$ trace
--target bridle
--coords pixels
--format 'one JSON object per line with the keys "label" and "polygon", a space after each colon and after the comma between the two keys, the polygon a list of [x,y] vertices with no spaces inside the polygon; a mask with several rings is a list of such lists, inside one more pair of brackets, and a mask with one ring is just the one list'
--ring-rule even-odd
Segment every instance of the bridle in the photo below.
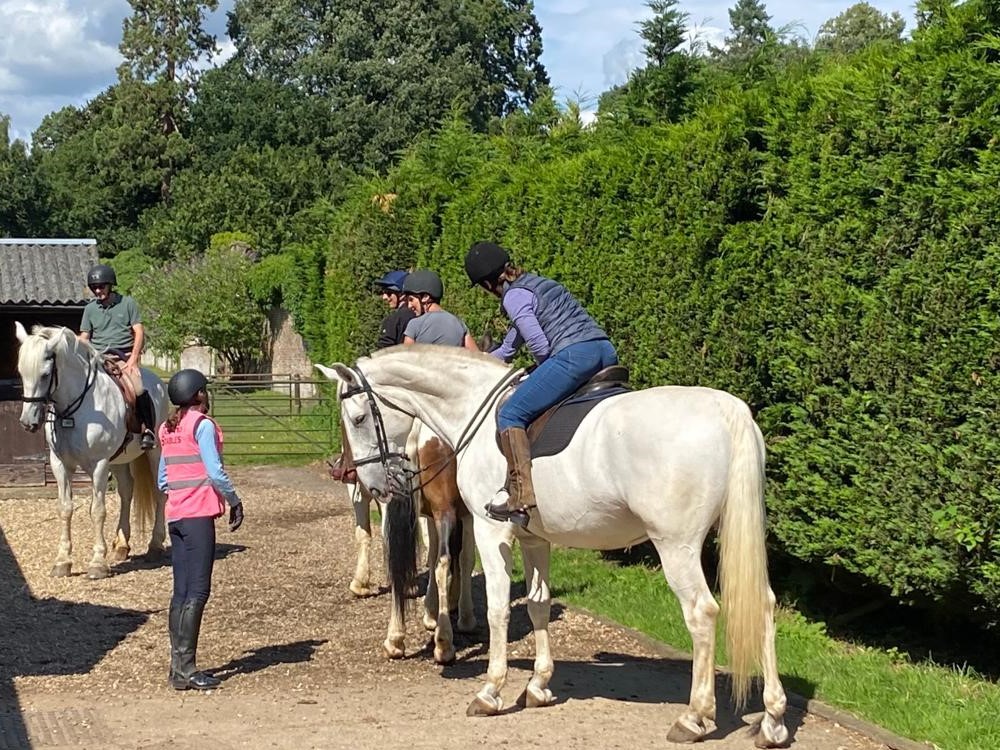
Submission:
{"label": "bridle", "polygon": [[[404,465],[411,462],[409,456],[405,453],[391,450],[386,433],[384,422],[378,403],[418,420],[418,415],[387,398],[384,394],[376,393],[360,369],[353,366],[352,371],[356,374],[359,384],[349,388],[341,395],[341,400],[362,394],[367,396],[374,423],[378,453],[353,461],[354,467],[380,462],[391,481],[393,476],[392,459],[400,459],[403,463],[402,472],[407,479],[411,494],[425,487],[447,468],[469,444],[505,390],[519,378],[523,371],[519,369],[510,370],[492,388],[473,414],[454,446],[451,454],[417,470]],[[428,478],[415,487],[412,486],[412,478],[439,464],[437,470]]]}
{"label": "bridle", "polygon": [[21,403],[43,403],[49,406],[48,413],[53,417],[62,420],[70,417],[79,410],[85,397],[96,381],[97,375],[97,367],[93,361],[89,362],[87,376],[83,391],[64,409],[60,411],[56,409],[53,395],[58,386],[58,371],[56,365],[55,354],[50,352],[44,358],[52,362],[49,378],[49,383],[44,396],[22,396]]}

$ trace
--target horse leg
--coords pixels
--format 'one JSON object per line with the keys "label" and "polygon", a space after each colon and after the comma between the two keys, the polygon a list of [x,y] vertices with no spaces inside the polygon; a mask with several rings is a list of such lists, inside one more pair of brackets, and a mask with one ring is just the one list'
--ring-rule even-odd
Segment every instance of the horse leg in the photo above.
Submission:
{"label": "horse leg", "polygon": [[461,519],[462,529],[462,546],[459,556],[459,570],[458,574],[459,586],[458,617],[456,628],[457,632],[466,633],[474,632],[477,628],[477,623],[473,608],[472,589],[472,580],[475,563],[475,545],[473,533],[473,522],[470,514]]}
{"label": "horse leg", "polygon": [[[137,470],[144,472],[147,466],[150,472],[136,482],[138,492],[148,493],[152,500],[153,524],[150,540],[145,556],[146,562],[156,562],[162,559],[165,551],[167,535],[165,517],[165,511],[166,495],[159,490],[157,478],[159,467],[159,449],[157,448],[147,454],[145,458],[147,462],[146,467]],[[139,461],[144,460],[140,456]]]}
{"label": "horse leg", "polygon": [[[428,522],[428,530],[432,525],[436,527],[438,541],[437,562],[433,572],[439,593],[448,591],[451,572],[451,557],[449,547],[450,534],[456,520],[452,513],[442,513],[435,516],[432,523]],[[455,658],[455,652],[453,634],[449,613],[447,596],[438,596],[437,625],[435,632],[434,658],[436,663],[445,664],[453,662]]]}
{"label": "horse leg", "polygon": [[57,482],[58,492],[59,515],[61,522],[61,531],[56,560],[50,574],[54,577],[64,577],[70,575],[72,564],[71,520],[73,513],[73,507],[71,477],[75,467],[66,467],[54,453],[50,453],[50,463],[53,474]]}
{"label": "horse leg", "polygon": [[351,593],[358,597],[367,597],[376,592],[371,585],[370,570],[371,527],[370,510],[370,497],[362,491],[359,483],[348,484],[355,520],[355,541],[357,560],[354,574],[349,586]]}
{"label": "horse leg", "polygon": [[428,553],[428,582],[423,604],[423,624],[425,629],[429,631],[436,631],[439,620],[439,590],[437,574],[437,563],[440,543],[439,526],[437,520],[428,519],[425,526],[428,544],[432,545],[433,553]]}
{"label": "horse leg", "polygon": [[105,497],[109,474],[109,463],[105,460],[101,460],[94,468],[92,478],[93,494],[90,512],[94,535],[93,557],[88,565],[87,576],[91,579],[100,579],[108,577],[110,570],[106,559],[107,547],[104,535],[104,525],[106,517],[106,510]]}
{"label": "horse leg", "polygon": [[782,747],[788,742],[788,731],[783,719],[787,703],[786,695],[780,680],[777,664],[775,645],[775,630],[774,619],[775,597],[772,590],[768,588],[767,605],[763,652],[761,661],[764,681],[763,697],[765,712],[758,725],[754,726],[755,744],[758,748]]}
{"label": "horse leg", "polygon": [[527,595],[527,608],[532,624],[535,643],[535,656],[533,673],[526,688],[518,700],[518,705],[528,708],[547,706],[555,702],[555,697],[548,686],[554,670],[554,664],[551,652],[548,632],[551,604],[551,595],[548,582],[551,548],[549,542],[535,537],[520,540],[526,580],[529,584]]}
{"label": "horse leg", "polygon": [[109,563],[114,564],[126,561],[130,552],[131,522],[131,507],[134,490],[134,480],[127,465],[116,465],[110,470],[116,479],[118,493],[120,500],[120,509],[117,529]]}
{"label": "horse leg", "polygon": [[674,538],[652,538],[659,554],[665,578],[680,602],[687,627],[692,638],[692,681],[689,705],[668,730],[667,740],[678,743],[691,743],[702,739],[714,726],[716,711],[715,684],[715,639],[716,623],[720,608],[706,582],[700,560],[701,544]]}
{"label": "horse leg", "polygon": [[509,620],[510,582],[512,564],[511,551],[513,528],[512,524],[498,524],[477,517],[474,522],[476,545],[479,551],[486,581],[487,603],[487,617],[490,632],[489,647],[489,662],[486,681],[466,710],[468,716],[478,716],[495,715],[503,709],[503,702],[500,694],[508,672],[507,641]]}

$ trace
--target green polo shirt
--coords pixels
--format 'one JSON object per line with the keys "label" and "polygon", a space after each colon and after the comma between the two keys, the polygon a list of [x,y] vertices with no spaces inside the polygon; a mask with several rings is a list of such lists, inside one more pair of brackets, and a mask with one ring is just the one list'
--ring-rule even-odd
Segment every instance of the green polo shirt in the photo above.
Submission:
{"label": "green polo shirt", "polygon": [[92,345],[100,351],[107,349],[115,349],[129,352],[133,349],[134,333],[131,327],[141,322],[138,307],[134,299],[129,296],[124,296],[116,292],[111,292],[107,306],[102,306],[96,298],[87,303],[84,309],[81,324],[81,331],[89,332]]}

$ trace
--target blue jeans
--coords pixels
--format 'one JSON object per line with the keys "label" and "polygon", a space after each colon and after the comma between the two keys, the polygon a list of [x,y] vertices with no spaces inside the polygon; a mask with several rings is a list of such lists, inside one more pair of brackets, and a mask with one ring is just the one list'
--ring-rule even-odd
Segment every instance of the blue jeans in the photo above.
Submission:
{"label": "blue jeans", "polygon": [[189,600],[198,600],[206,603],[210,594],[215,552],[216,535],[214,517],[198,517],[170,522],[168,526],[171,543],[171,558],[173,573],[173,590],[172,605],[179,607]]}
{"label": "blue jeans", "polygon": [[617,353],[607,338],[573,344],[561,350],[538,366],[516,390],[500,411],[498,417],[498,427],[500,431],[516,427],[524,429],[536,418],[549,408],[569,396],[600,370],[618,363]]}

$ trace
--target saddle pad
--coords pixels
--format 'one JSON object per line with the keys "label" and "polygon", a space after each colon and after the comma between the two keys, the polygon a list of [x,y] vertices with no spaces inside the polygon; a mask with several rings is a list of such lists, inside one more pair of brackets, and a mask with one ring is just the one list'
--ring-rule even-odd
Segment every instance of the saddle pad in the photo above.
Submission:
{"label": "saddle pad", "polygon": [[572,397],[558,406],[548,419],[538,436],[531,443],[531,458],[555,455],[567,447],[582,421],[596,405],[608,398],[632,391],[626,386],[618,385]]}

